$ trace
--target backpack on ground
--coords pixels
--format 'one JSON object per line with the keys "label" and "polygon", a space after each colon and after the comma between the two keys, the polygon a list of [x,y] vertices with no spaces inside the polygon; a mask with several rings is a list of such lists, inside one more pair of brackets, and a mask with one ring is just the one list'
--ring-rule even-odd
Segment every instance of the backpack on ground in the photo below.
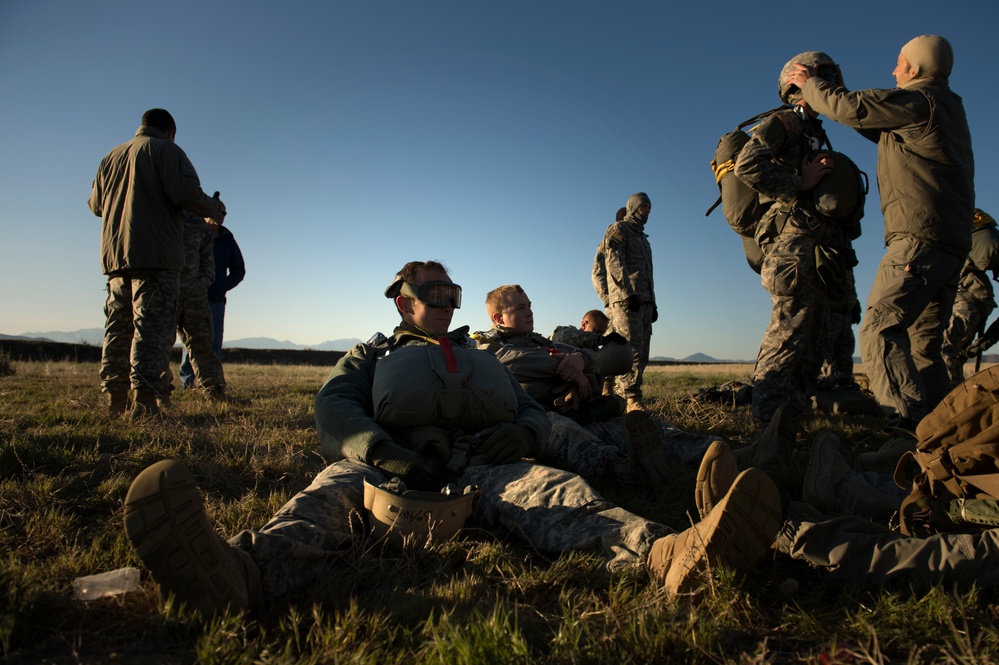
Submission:
{"label": "backpack on ground", "polygon": [[902,477],[910,457],[918,463],[919,472],[912,482],[912,490],[900,508],[900,530],[905,535],[925,537],[940,532],[973,533],[999,526],[999,365],[978,372],[950,392],[933,411],[923,418],[916,430],[917,442],[915,451],[904,454],[895,468],[895,483],[904,488]]}

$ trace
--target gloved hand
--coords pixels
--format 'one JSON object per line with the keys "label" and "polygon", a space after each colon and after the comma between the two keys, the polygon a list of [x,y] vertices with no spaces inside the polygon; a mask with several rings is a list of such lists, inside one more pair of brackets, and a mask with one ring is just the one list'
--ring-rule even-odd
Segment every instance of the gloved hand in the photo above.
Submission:
{"label": "gloved hand", "polygon": [[984,352],[990,345],[983,337],[979,337],[968,345],[962,353],[962,356],[966,359],[977,357],[979,353]]}
{"label": "gloved hand", "polygon": [[422,459],[414,451],[390,441],[379,441],[373,448],[370,454],[371,464],[383,471],[390,477],[400,477],[406,484],[409,489],[429,491],[436,491],[440,489],[442,483],[434,475]]}
{"label": "gloved hand", "polygon": [[653,310],[653,312],[651,318],[651,322],[654,323],[658,320],[659,315],[657,306],[654,305]]}
{"label": "gloved hand", "polygon": [[615,332],[610,332],[600,337],[598,341],[599,345],[603,346],[607,344],[616,344],[627,345],[628,341],[625,337]]}
{"label": "gloved hand", "polygon": [[629,295],[626,299],[626,306],[628,311],[633,313],[639,311],[641,304],[639,298],[635,295]]}
{"label": "gloved hand", "polygon": [[511,423],[503,423],[491,434],[485,439],[476,452],[476,456],[481,456],[489,464],[497,465],[516,462],[529,453],[535,438],[533,433],[525,427]]}

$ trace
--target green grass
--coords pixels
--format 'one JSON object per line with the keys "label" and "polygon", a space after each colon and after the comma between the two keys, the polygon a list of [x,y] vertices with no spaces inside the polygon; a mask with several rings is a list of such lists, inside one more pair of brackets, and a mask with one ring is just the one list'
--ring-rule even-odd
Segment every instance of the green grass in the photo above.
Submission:
{"label": "green grass", "polygon": [[[167,457],[183,460],[204,490],[209,514],[226,538],[247,527],[259,527],[326,464],[315,437],[312,401],[328,370],[310,367],[231,365],[226,372],[240,403],[217,405],[178,391],[168,418],[162,423],[134,425],[104,417],[95,364],[13,362],[13,373],[0,377],[0,654],[10,663],[425,663],[489,663],[812,662],[829,651],[859,662],[930,662],[985,663],[999,661],[996,597],[991,590],[959,590],[901,583],[864,588],[834,583],[800,563],[777,557],[765,561],[753,576],[739,577],[722,569],[699,599],[668,598],[639,575],[608,574],[597,557],[576,552],[555,558],[525,548],[514,539],[470,530],[460,541],[404,551],[370,550],[362,545],[331,562],[320,582],[271,604],[258,620],[226,616],[203,624],[160,596],[145,571],[139,591],[91,602],[75,601],[71,591],[74,578],[139,563],[121,531],[121,505],[132,478],[146,465]],[[750,442],[754,428],[748,411],[695,402],[689,397],[700,388],[747,376],[747,367],[655,368],[648,371],[648,393],[656,413],[682,428],[724,436],[737,446]],[[873,419],[819,415],[807,422],[797,450],[773,475],[786,498],[799,498],[808,441],[821,428],[838,433],[848,459],[885,441]],[[675,481],[649,493],[626,487],[600,486],[607,498],[677,529],[689,525],[695,469],[678,469]]]}

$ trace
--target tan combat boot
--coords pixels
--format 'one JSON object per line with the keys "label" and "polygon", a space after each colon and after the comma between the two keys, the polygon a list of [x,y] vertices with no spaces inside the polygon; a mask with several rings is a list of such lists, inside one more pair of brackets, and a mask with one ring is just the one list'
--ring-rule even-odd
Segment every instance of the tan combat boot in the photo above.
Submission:
{"label": "tan combat boot", "polygon": [[205,512],[202,497],[191,474],[180,462],[165,460],[149,466],[136,477],[127,494],[124,506],[124,527],[128,538],[142,562],[149,570],[164,598],[172,594],[190,610],[197,612],[206,619],[223,612],[259,611],[263,604],[259,569],[248,553],[227,543],[216,533]]}
{"label": "tan combat boot", "polygon": [[700,463],[695,485],[695,502],[700,519],[704,519],[714,507],[728,492],[739,472],[736,458],[732,451],[724,441],[719,440],[712,443],[705,452]]}
{"label": "tan combat boot", "polygon": [[158,400],[158,396],[155,392],[143,389],[136,389],[133,407],[129,418],[131,422],[154,418],[158,417],[161,413]]}
{"label": "tan combat boot", "polygon": [[744,573],[752,569],[769,550],[777,535],[781,525],[781,506],[778,490],[768,475],[761,470],[753,468],[742,472],[735,480],[725,497],[715,505],[707,517],[682,533],[669,535],[654,542],[647,561],[650,577],[672,595],[695,592],[701,585],[703,573],[711,571],[712,566],[722,565]]}
{"label": "tan combat boot", "polygon": [[128,397],[129,397],[127,389],[123,390],[113,390],[108,392],[108,398],[107,413],[112,418],[117,418],[121,417],[127,412],[129,402]]}

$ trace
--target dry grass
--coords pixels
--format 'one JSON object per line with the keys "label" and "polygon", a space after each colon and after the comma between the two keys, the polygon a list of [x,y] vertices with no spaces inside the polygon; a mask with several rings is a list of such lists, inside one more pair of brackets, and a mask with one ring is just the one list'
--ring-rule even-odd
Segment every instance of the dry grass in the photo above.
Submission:
{"label": "dry grass", "polygon": [[[941,662],[986,663],[999,659],[994,598],[990,591],[962,591],[898,583],[869,589],[830,584],[822,575],[785,559],[767,560],[752,577],[739,578],[723,570],[700,600],[666,598],[640,577],[608,574],[597,557],[578,552],[554,558],[523,548],[513,539],[472,532],[464,540],[406,552],[347,551],[334,562],[321,582],[271,605],[258,621],[228,616],[205,626],[162,601],[145,573],[139,591],[90,603],[72,599],[73,578],[139,563],[121,532],[121,505],[131,479],[150,462],[170,456],[188,464],[205,493],[209,513],[225,537],[260,524],[326,465],[315,438],[312,402],[328,371],[319,368],[234,365],[226,368],[236,396],[249,401],[219,406],[182,392],[165,423],[134,426],[104,418],[94,364],[14,363],[15,374],[0,378],[0,653],[11,663],[205,662],[220,663],[476,663],[817,662],[822,653],[840,653],[839,662]],[[738,446],[752,438],[753,425],[747,411],[692,401],[695,390],[750,374],[751,366],[658,366],[648,371],[649,395],[657,414],[686,429],[721,434]],[[875,422],[820,415],[806,423],[806,434],[776,479],[786,498],[799,496],[807,441],[820,428],[838,432],[848,457],[885,441]],[[653,492],[603,485],[605,496],[653,519],[682,528],[691,510],[694,469],[678,468],[676,481]]]}

